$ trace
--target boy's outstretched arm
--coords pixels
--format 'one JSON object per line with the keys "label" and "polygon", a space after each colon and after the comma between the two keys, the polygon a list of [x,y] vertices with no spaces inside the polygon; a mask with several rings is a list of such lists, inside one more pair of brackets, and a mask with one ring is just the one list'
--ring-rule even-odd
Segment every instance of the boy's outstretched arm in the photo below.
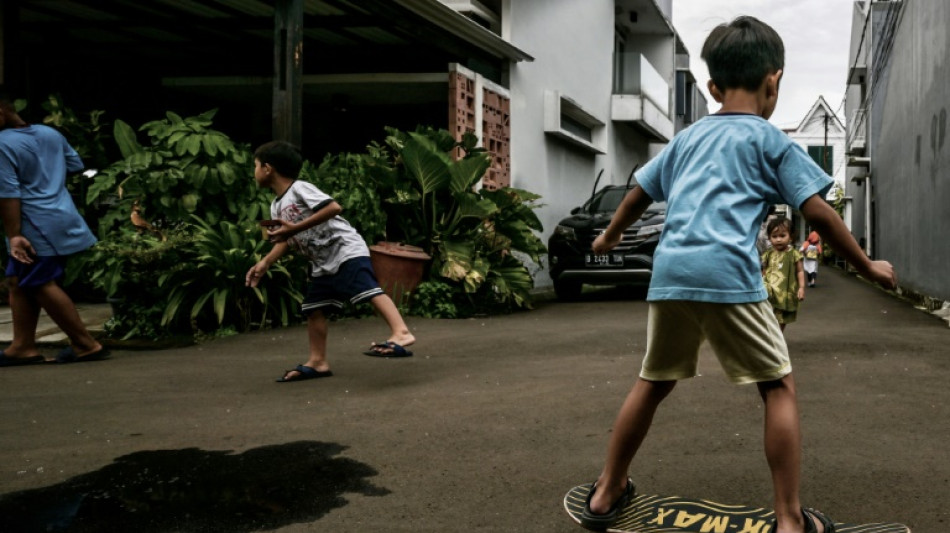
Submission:
{"label": "boy's outstretched arm", "polygon": [[888,289],[895,289],[897,285],[897,277],[893,267],[889,262],[881,260],[873,261],[868,258],[853,237],[835,210],[818,195],[813,195],[801,205],[800,210],[803,216],[822,238],[826,242],[830,244],[836,253],[840,255],[862,275]]}
{"label": "boy's outstretched arm", "polygon": [[250,269],[246,275],[246,286],[253,287],[257,286],[270,266],[286,253],[289,247],[288,242],[279,242],[274,244],[270,252]]}
{"label": "boy's outstretched arm", "polygon": [[612,249],[621,241],[624,230],[640,218],[653,201],[639,186],[635,186],[624,198],[613,216],[609,225],[603,234],[597,236],[592,245],[593,252],[600,254]]}

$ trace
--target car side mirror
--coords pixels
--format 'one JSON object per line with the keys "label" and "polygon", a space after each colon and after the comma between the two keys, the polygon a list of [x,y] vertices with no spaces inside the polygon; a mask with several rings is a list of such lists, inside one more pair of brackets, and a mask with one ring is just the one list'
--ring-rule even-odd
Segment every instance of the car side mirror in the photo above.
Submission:
{"label": "car side mirror", "polygon": [[581,211],[581,207],[574,207],[570,212],[571,215],[575,215],[579,213]]}

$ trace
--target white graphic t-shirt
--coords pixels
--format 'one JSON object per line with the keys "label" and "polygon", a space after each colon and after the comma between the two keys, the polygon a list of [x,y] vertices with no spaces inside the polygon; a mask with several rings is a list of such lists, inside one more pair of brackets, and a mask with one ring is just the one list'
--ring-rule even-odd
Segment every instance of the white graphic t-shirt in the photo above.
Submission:
{"label": "white graphic t-shirt", "polygon": [[[369,251],[361,235],[340,215],[299,233],[288,240],[288,245],[307,256],[311,263],[311,276],[316,277],[335,274],[343,263],[352,258],[369,256]],[[297,180],[293,183],[284,194],[274,200],[271,205],[271,217],[296,223],[309,217],[334,200],[311,183]]]}

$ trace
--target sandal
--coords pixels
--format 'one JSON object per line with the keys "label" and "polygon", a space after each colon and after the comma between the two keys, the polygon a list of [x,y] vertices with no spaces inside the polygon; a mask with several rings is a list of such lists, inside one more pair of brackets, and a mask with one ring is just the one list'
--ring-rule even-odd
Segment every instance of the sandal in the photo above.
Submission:
{"label": "sandal", "polygon": [[600,514],[594,513],[590,507],[591,500],[596,490],[596,483],[592,484],[586,500],[584,508],[580,518],[580,525],[586,529],[593,531],[605,531],[616,522],[625,507],[636,492],[635,484],[628,478],[626,487],[622,493],[606,513]]}
{"label": "sandal", "polygon": [[[297,365],[293,370],[287,370],[282,378],[276,380],[276,382],[283,383],[300,381],[312,379],[330,377],[334,375],[331,370],[319,371],[311,367],[302,365]],[[295,376],[290,376],[290,372],[297,372]]]}
{"label": "sandal", "polygon": [[824,533],[835,533],[835,527],[833,521],[816,509],[810,508],[802,507],[802,512],[806,526],[805,533],[817,533],[817,527],[814,519],[817,519],[823,527]]}
{"label": "sandal", "polygon": [[[805,525],[805,529],[804,533],[817,533],[817,527],[815,523],[815,518],[824,527],[824,533],[835,533],[835,527],[833,521],[821,512],[815,509],[811,508],[802,507],[801,510]],[[771,530],[774,531],[777,527],[777,521],[773,519]]]}

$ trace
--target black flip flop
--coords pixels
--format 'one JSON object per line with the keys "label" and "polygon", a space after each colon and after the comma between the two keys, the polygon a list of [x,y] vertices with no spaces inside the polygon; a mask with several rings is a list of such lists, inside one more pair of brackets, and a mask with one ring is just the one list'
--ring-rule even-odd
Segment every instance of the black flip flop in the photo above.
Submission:
{"label": "black flip flop", "polygon": [[[817,533],[817,528],[815,521],[812,517],[816,518],[822,525],[825,533],[835,533],[835,529],[834,522],[821,512],[812,508],[802,507],[801,510],[805,525],[805,533]],[[772,525],[770,530],[773,531],[776,529],[777,521],[773,520]]]}
{"label": "black flip flop", "polygon": [[628,478],[626,487],[617,500],[613,503],[608,511],[603,514],[594,513],[590,508],[590,503],[596,489],[596,483],[592,484],[586,500],[584,508],[580,518],[580,525],[586,529],[593,531],[605,531],[619,519],[620,515],[624,508],[636,492],[635,484]]}
{"label": "black flip flop", "polygon": [[[300,381],[333,376],[333,372],[329,370],[323,371],[319,371],[311,367],[302,365],[298,365],[292,370],[285,371],[284,377],[276,380],[276,382],[280,383]],[[294,371],[298,372],[297,376],[287,377],[288,374]]]}
{"label": "black flip flop", "polygon": [[[364,355],[387,358],[392,358],[409,357],[413,355],[413,352],[408,350],[404,347],[392,341],[387,341],[382,343],[374,343],[370,350],[362,352]],[[389,352],[384,352],[381,350],[392,350]]]}
{"label": "black flip flop", "polygon": [[78,356],[72,346],[68,346],[59,352],[56,357],[54,362],[58,364],[63,364],[85,362],[100,361],[109,358],[110,354],[109,350],[102,348],[95,352],[82,356]]}
{"label": "black flip flop", "polygon": [[835,527],[833,521],[819,511],[812,508],[802,507],[802,514],[804,518],[806,526],[806,533],[817,533],[817,528],[813,517],[819,521],[822,525],[825,533],[835,533]]}

